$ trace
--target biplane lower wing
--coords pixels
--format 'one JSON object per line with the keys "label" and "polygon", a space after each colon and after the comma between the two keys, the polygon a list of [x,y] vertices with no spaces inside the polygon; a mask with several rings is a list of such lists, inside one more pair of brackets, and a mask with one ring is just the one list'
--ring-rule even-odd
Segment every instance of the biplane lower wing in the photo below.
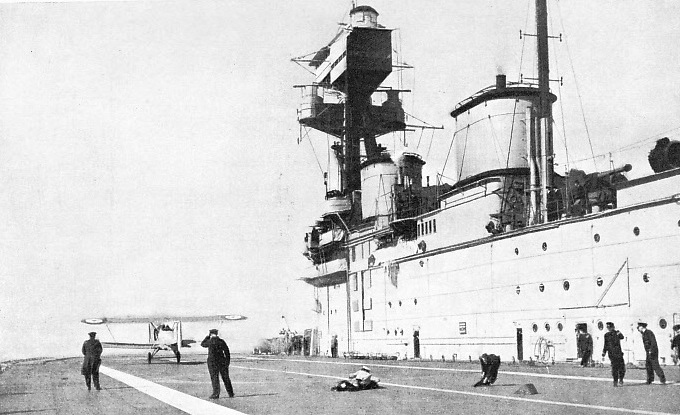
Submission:
{"label": "biplane lower wing", "polygon": [[160,347],[156,344],[148,343],[134,343],[112,342],[100,342],[104,348],[109,348],[132,349],[152,349]]}

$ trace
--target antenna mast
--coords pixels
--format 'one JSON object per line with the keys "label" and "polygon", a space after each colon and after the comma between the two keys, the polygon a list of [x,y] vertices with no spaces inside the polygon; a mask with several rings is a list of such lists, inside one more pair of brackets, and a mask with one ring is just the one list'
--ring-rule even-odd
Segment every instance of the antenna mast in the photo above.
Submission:
{"label": "antenna mast", "polygon": [[536,123],[537,131],[537,137],[541,146],[541,222],[548,222],[548,190],[552,188],[553,174],[553,141],[552,118],[552,104],[550,99],[549,76],[549,51],[548,42],[547,7],[546,0],[536,0],[537,30],[538,73],[540,96],[539,94],[538,118]]}

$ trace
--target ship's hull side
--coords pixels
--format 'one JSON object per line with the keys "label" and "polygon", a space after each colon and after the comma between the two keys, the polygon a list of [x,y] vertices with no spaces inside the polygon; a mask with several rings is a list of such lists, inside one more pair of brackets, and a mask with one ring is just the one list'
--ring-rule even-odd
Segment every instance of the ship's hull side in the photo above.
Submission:
{"label": "ship's hull side", "polygon": [[[419,354],[421,358],[470,359],[484,352],[500,354],[506,359],[566,361],[577,358],[575,326],[584,323],[593,336],[596,352],[602,349],[606,321],[613,321],[626,337],[623,345],[627,361],[645,360],[640,336],[635,329],[637,321],[645,321],[656,334],[662,360],[670,361],[672,325],[680,323],[680,258],[680,207],[677,199],[671,195],[650,202],[556,222],[454,245],[446,245],[449,222],[441,211],[429,217],[436,219],[436,232],[419,236],[418,241],[403,242],[376,251],[369,234],[353,235],[355,256],[349,255],[349,285],[329,290],[328,302],[340,305],[345,301],[349,311],[335,311],[328,325],[336,333],[344,322],[347,337],[340,345],[341,351],[395,355],[411,358]],[[680,176],[676,175],[664,184],[666,189],[680,188]],[[419,240],[426,242],[426,249],[418,245]],[[327,337],[321,344],[331,344]],[[361,246],[361,255],[355,255]]]}

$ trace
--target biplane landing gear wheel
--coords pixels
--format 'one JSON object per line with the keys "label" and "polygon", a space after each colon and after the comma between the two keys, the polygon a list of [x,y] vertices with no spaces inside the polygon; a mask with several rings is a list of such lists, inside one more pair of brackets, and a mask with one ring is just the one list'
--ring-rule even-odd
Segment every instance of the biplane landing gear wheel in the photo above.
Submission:
{"label": "biplane landing gear wheel", "polygon": [[149,352],[147,358],[148,364],[150,364],[152,359],[152,354],[153,353]]}
{"label": "biplane landing gear wheel", "polygon": [[177,364],[179,364],[181,359],[181,353],[178,351],[175,353],[176,357]]}

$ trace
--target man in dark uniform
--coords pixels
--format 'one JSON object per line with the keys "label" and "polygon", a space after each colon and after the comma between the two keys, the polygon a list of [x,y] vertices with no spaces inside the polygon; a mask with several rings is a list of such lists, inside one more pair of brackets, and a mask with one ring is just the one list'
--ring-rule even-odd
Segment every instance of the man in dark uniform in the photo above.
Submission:
{"label": "man in dark uniform", "polygon": [[579,328],[578,342],[578,346],[582,354],[581,367],[588,367],[592,356],[593,348],[593,343],[592,336],[588,333],[583,328]]}
{"label": "man in dark uniform", "polygon": [[337,335],[335,335],[332,337],[331,344],[331,354],[332,358],[337,358],[338,356],[338,344]]}
{"label": "man in dark uniform", "polygon": [[654,372],[659,378],[661,384],[665,385],[666,383],[665,375],[658,362],[658,348],[655,336],[652,331],[647,329],[647,324],[639,321],[637,329],[642,334],[642,338],[646,354],[646,358],[647,384],[651,384],[654,380]]}
{"label": "man in dark uniform", "polygon": [[482,370],[482,378],[473,386],[475,387],[485,385],[491,385],[496,381],[501,360],[499,356],[492,354],[485,354],[487,353],[481,355],[479,359],[481,364]]}
{"label": "man in dark uniform", "polygon": [[103,349],[100,341],[95,338],[97,332],[90,332],[89,334],[90,338],[83,343],[82,349],[82,353],[84,356],[84,361],[82,366],[81,373],[85,378],[85,380],[88,390],[91,390],[91,380],[94,380],[94,385],[97,390],[101,390],[99,378],[99,368],[101,364],[101,356]]}
{"label": "man in dark uniform", "polygon": [[675,335],[671,342],[671,347],[673,354],[673,359],[675,364],[677,364],[680,360],[680,324],[677,324],[672,327],[675,333]]}
{"label": "man in dark uniform", "polygon": [[626,372],[624,359],[620,341],[624,338],[623,334],[616,330],[614,323],[608,321],[606,324],[608,331],[604,336],[604,345],[602,353],[603,362],[606,354],[609,353],[609,358],[611,363],[611,367],[614,385],[613,387],[622,386],[625,373]]}
{"label": "man in dark uniform", "polygon": [[231,399],[234,395],[232,385],[229,376],[230,352],[228,347],[225,341],[218,337],[218,329],[211,329],[208,336],[201,342],[201,346],[208,348],[208,353],[207,364],[211,379],[213,392],[209,399],[218,399],[220,394],[220,384],[219,377],[221,374],[227,393]]}

